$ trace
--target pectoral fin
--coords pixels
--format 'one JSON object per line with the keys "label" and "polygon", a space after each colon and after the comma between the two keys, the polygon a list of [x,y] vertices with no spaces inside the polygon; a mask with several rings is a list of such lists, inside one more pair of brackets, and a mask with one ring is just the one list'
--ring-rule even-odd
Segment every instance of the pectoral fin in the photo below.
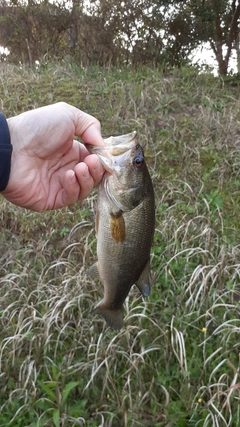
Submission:
{"label": "pectoral fin", "polygon": [[116,242],[117,243],[123,243],[125,239],[125,223],[122,211],[120,210],[115,213],[111,213],[110,222],[111,235],[112,237]]}
{"label": "pectoral fin", "polygon": [[140,291],[143,297],[147,297],[150,295],[151,287],[151,277],[150,264],[150,260],[148,260],[139,278],[136,283],[136,284]]}

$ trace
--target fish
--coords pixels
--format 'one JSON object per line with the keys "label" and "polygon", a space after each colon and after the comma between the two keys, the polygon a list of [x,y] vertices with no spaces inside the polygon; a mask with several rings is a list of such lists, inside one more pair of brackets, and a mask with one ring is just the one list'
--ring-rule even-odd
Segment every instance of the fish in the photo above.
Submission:
{"label": "fish", "polygon": [[104,140],[104,146],[87,145],[87,149],[92,153],[97,154],[105,169],[104,175],[98,187],[97,204],[95,215],[95,226],[97,242],[97,262],[90,267],[86,272],[91,278],[100,280],[104,288],[104,295],[102,301],[93,309],[92,313],[102,316],[110,327],[115,330],[120,330],[123,325],[124,302],[128,295],[131,288],[134,284],[138,287],[143,297],[149,297],[152,281],[150,263],[150,255],[155,229],[155,204],[153,183],[145,161],[143,149],[137,141],[137,135],[135,131],[125,135],[112,136]]}

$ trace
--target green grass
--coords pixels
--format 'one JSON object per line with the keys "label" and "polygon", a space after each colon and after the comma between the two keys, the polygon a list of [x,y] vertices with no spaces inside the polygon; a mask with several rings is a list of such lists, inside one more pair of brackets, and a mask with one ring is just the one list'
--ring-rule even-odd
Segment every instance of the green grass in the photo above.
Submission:
{"label": "green grass", "polygon": [[39,70],[15,67],[2,63],[0,71],[0,92],[1,110],[8,116],[53,102],[66,101],[94,115],[101,121],[103,134],[115,134],[137,130],[140,143],[144,146],[156,194],[156,229],[152,253],[152,266],[154,281],[150,297],[144,302],[137,289],[133,288],[125,305],[124,327],[118,334],[109,330],[101,318],[91,316],[90,311],[101,298],[103,291],[102,285],[86,277],[84,271],[97,259],[93,209],[96,191],[86,201],[58,211],[39,214],[15,207],[1,198],[0,203],[1,233],[0,241],[0,425],[12,427],[59,427],[78,426],[129,427],[213,427],[238,426],[240,422],[240,376],[239,371],[240,329],[240,131],[240,100],[237,80],[224,81],[191,69],[176,70],[166,75],[157,70],[78,69],[72,63],[43,65]]}

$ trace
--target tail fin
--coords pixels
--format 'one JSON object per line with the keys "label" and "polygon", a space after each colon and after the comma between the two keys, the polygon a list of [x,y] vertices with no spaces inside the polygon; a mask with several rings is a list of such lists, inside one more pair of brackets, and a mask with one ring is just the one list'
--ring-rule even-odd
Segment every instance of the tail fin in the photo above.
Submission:
{"label": "tail fin", "polygon": [[109,327],[110,327],[115,330],[119,330],[122,328],[123,324],[123,309],[113,310],[106,308],[103,303],[101,303],[94,309],[93,309],[92,313],[100,315],[105,319]]}

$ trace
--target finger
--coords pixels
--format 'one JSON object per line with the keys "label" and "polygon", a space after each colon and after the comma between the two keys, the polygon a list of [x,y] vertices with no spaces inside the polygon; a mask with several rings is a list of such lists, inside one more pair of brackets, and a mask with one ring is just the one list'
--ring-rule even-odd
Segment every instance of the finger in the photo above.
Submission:
{"label": "finger", "polygon": [[57,208],[70,205],[73,204],[79,199],[80,189],[79,183],[73,170],[69,170],[65,172],[65,174],[63,184],[63,188],[59,194],[59,196],[56,200],[54,208],[56,209]]}
{"label": "finger", "polygon": [[102,178],[105,171],[102,164],[101,163],[98,156],[95,154],[91,154],[84,159],[85,164],[88,166],[89,173],[90,173],[93,179],[94,183],[94,187],[98,185],[100,182]]}
{"label": "finger", "polygon": [[84,161],[85,158],[90,155],[89,151],[87,149],[84,144],[83,144],[78,141],[74,140],[74,144],[78,144],[79,150],[79,162],[80,162]]}
{"label": "finger", "polygon": [[85,199],[90,193],[94,186],[94,180],[90,173],[87,165],[85,162],[81,162],[76,165],[74,169],[75,174],[77,178],[78,183],[80,187],[80,191],[78,199],[81,200]]}

